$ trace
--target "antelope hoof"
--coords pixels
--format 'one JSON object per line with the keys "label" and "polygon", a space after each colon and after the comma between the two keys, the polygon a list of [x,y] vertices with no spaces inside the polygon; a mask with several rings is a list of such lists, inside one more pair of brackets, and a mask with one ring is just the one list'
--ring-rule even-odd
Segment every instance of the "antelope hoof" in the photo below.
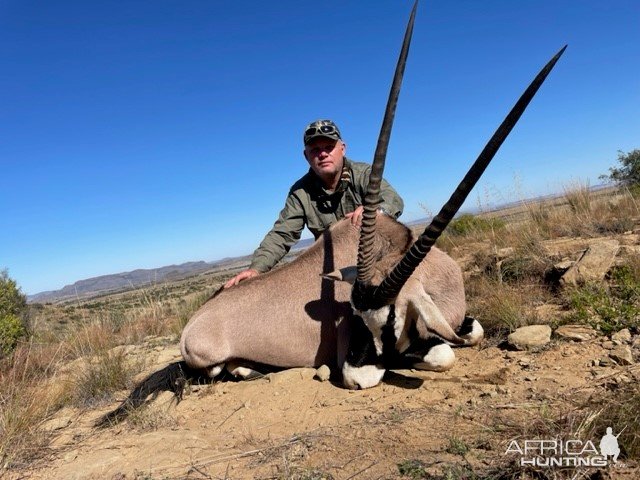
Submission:
{"label": "antelope hoof", "polygon": [[422,370],[437,371],[442,372],[450,369],[453,365],[455,361],[455,355],[451,347],[447,344],[441,343],[430,348],[427,354],[423,356],[423,361],[414,364],[414,368]]}
{"label": "antelope hoof", "polygon": [[241,378],[245,380],[250,380],[264,376],[259,372],[251,368],[235,362],[229,362],[226,367],[227,371],[237,378]]}
{"label": "antelope hoof", "polygon": [[224,368],[225,364],[223,363],[221,364],[216,365],[206,368],[205,370],[209,378],[213,379],[219,375],[222,371]]}
{"label": "antelope hoof", "polygon": [[342,369],[344,386],[349,389],[364,389],[373,387],[378,385],[382,379],[386,370],[376,365],[365,365],[358,367],[351,365],[347,362],[345,362]]}

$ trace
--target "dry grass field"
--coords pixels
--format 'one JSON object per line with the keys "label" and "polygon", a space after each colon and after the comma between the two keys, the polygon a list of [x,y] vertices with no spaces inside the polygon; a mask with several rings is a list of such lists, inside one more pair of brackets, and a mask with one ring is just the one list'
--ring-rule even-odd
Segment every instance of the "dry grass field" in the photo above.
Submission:
{"label": "dry grass field", "polygon": [[[439,243],[464,269],[470,314],[483,324],[487,337],[481,348],[456,350],[457,362],[452,371],[441,373],[410,371],[390,372],[379,387],[363,391],[345,391],[337,383],[316,381],[313,369],[294,369],[270,374],[250,382],[221,381],[212,384],[188,385],[183,401],[177,404],[169,393],[159,395],[119,424],[99,429],[92,426],[100,416],[116,407],[141,378],[179,359],[177,340],[188,318],[234,271],[212,272],[180,281],[85,300],[53,305],[31,305],[30,318],[31,336],[0,363],[0,478],[214,479],[523,479],[640,478],[640,208],[640,199],[627,191],[590,192],[588,188],[578,187],[566,191],[562,198],[541,202],[524,202],[507,210],[463,216],[454,221]],[[620,457],[616,465],[554,468],[519,463],[509,444],[535,439],[592,441],[597,447],[608,426],[619,436]],[[564,325],[581,325],[585,338],[570,340],[555,333],[547,344],[526,351],[510,348],[506,337],[522,325],[547,324],[555,331]],[[615,258],[598,279],[583,271],[571,282],[566,273],[591,249],[603,243],[617,245]],[[625,360],[619,351],[631,352]]]}

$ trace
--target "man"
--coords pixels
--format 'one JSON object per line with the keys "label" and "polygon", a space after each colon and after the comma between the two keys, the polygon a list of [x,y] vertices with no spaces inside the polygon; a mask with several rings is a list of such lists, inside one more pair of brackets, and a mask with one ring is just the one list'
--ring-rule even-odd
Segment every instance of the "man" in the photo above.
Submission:
{"label": "man", "polygon": [[[362,205],[369,181],[370,165],[350,161],[345,157],[346,145],[343,141],[338,127],[330,120],[318,120],[308,125],[304,132],[304,155],[310,167],[309,172],[293,184],[287,197],[284,208],[274,226],[254,253],[250,268],[238,274],[225,284],[226,289],[244,280],[268,271],[276,265],[299,239],[305,224],[316,239],[331,225],[342,218],[349,218],[354,226],[360,226],[363,209]],[[403,201],[396,192],[386,181],[382,179],[381,188],[382,203],[379,208],[385,213],[396,218],[401,215],[403,208]]]}

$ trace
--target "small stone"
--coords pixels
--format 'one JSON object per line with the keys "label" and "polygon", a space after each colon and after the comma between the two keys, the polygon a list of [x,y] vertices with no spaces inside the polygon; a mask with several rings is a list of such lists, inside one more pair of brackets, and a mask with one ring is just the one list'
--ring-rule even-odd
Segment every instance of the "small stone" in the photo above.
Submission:
{"label": "small stone", "polygon": [[614,363],[612,359],[607,357],[603,357],[603,358],[599,360],[599,366],[602,367],[612,366]]}
{"label": "small stone", "polygon": [[547,325],[531,325],[516,329],[515,331],[508,336],[508,343],[518,349],[523,350],[542,346],[550,342],[551,328]]}
{"label": "small stone", "polygon": [[622,345],[614,348],[609,354],[610,358],[620,365],[630,365],[634,363],[632,354],[631,349],[627,346]]}
{"label": "small stone", "polygon": [[508,395],[510,394],[510,390],[506,387],[502,386],[496,386],[496,392],[499,394]]}
{"label": "small stone", "polygon": [[72,422],[71,418],[67,417],[60,418],[55,418],[48,421],[42,426],[43,430],[48,431],[53,431],[62,429],[70,425]]}
{"label": "small stone", "polygon": [[615,347],[614,343],[612,341],[605,341],[602,343],[602,347],[609,350]]}
{"label": "small stone", "polygon": [[314,379],[315,378],[316,378],[322,382],[329,380],[331,372],[328,366],[326,365],[321,365],[316,371]]}
{"label": "small stone", "polygon": [[632,336],[629,330],[625,328],[615,333],[611,336],[611,340],[614,342],[629,343],[631,342]]}
{"label": "small stone", "polygon": [[595,330],[591,327],[583,325],[563,325],[555,330],[555,335],[568,340],[578,341],[579,342],[586,341],[593,338],[597,335]]}
{"label": "small stone", "polygon": [[640,349],[640,336],[636,336],[632,343],[632,347],[638,349]]}
{"label": "small stone", "polygon": [[553,268],[557,271],[561,272],[565,272],[566,271],[573,266],[575,262],[573,260],[565,259],[555,264]]}
{"label": "small stone", "polygon": [[529,367],[531,364],[532,363],[531,359],[527,357],[522,357],[518,362],[519,365],[523,367]]}

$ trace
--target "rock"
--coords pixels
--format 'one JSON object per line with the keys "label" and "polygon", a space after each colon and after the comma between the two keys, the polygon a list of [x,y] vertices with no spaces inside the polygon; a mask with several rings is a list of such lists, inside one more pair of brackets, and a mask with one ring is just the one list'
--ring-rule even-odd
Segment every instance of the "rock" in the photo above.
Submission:
{"label": "rock", "polygon": [[326,365],[321,365],[316,371],[314,379],[315,378],[316,378],[322,382],[329,380],[331,372],[328,366]]}
{"label": "rock", "polygon": [[560,280],[561,285],[576,285],[581,284],[587,281],[602,281],[613,263],[620,248],[620,243],[616,240],[600,240],[592,243],[572,267],[567,270]]}
{"label": "rock", "polygon": [[508,336],[508,343],[518,349],[521,350],[542,346],[550,342],[551,328],[547,325],[532,325],[519,328]]}
{"label": "rock", "polygon": [[614,342],[629,343],[631,342],[632,336],[629,330],[625,328],[615,333],[611,336],[611,340]]}
{"label": "rock", "polygon": [[611,341],[603,341],[602,343],[602,347],[609,350],[613,348],[615,346],[613,342]]}
{"label": "rock", "polygon": [[557,270],[561,271],[565,271],[572,267],[573,266],[575,262],[572,260],[567,259],[563,259],[562,261],[555,264],[554,267]]}
{"label": "rock", "polygon": [[633,340],[632,345],[633,348],[640,349],[640,336],[635,336],[637,337]]}
{"label": "rock", "polygon": [[484,398],[488,397],[490,398],[494,398],[498,396],[498,392],[494,390],[490,390],[492,391],[481,392],[480,397]]}
{"label": "rock", "polygon": [[558,336],[562,338],[579,342],[588,340],[596,337],[597,333],[592,327],[584,325],[564,325],[557,328],[554,333]]}
{"label": "rock", "polygon": [[530,366],[532,362],[531,358],[527,357],[522,357],[518,362],[519,365],[523,367],[528,367]]}
{"label": "rock", "polygon": [[599,364],[600,367],[605,367],[613,365],[614,363],[612,359],[608,357],[602,357],[604,358],[600,359]]}
{"label": "rock", "polygon": [[500,386],[496,386],[496,391],[498,394],[505,395],[509,395],[511,392],[512,391],[508,388],[503,386],[498,385]]}
{"label": "rock", "polygon": [[609,357],[613,360],[620,365],[630,365],[634,363],[632,354],[631,350],[628,346],[622,345],[616,347],[609,352]]}
{"label": "rock", "polygon": [[62,429],[72,424],[72,420],[69,416],[65,416],[60,418],[54,418],[45,422],[42,426],[42,429],[46,431],[53,431]]}

